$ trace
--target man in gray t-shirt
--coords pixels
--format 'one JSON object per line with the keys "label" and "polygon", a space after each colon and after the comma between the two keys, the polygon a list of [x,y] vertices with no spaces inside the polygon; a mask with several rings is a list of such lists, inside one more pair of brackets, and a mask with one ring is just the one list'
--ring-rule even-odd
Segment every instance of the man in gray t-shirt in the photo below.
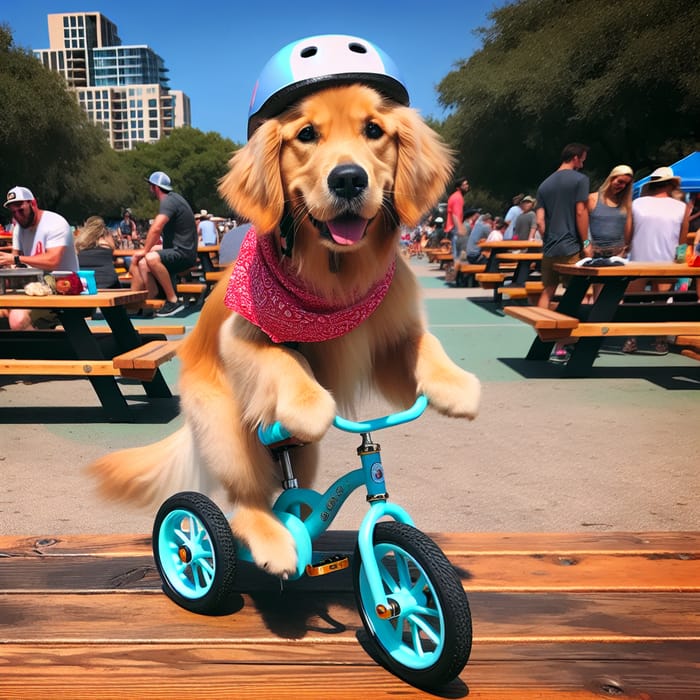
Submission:
{"label": "man in gray t-shirt", "polygon": [[172,191],[170,178],[163,171],[155,171],[147,178],[152,196],[158,199],[160,203],[159,211],[148,231],[143,249],[134,252],[130,269],[132,277],[132,289],[139,290],[148,289],[150,297],[157,297],[158,285],[162,289],[166,299],[164,306],[156,312],[156,316],[171,316],[184,309],[184,304],[178,300],[172,280],[172,275],[193,266],[196,262],[198,236],[193,212],[190,206],[182,196]]}
{"label": "man in gray t-shirt", "polygon": [[579,258],[582,251],[586,255],[590,255],[591,249],[588,237],[588,217],[587,202],[589,191],[589,178],[578,171],[582,168],[589,150],[587,146],[573,143],[566,146],[562,152],[561,163],[558,169],[541,183],[536,195],[537,205],[536,214],[537,228],[543,240],[542,278],[543,290],[537,305],[548,309],[559,283],[564,281],[552,266],[556,263],[573,262]]}

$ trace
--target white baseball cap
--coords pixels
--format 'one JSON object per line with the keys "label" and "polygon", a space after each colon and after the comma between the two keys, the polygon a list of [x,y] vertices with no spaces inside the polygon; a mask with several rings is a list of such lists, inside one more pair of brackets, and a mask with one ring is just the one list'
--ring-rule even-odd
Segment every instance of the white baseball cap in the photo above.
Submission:
{"label": "white baseball cap", "polygon": [[168,191],[172,191],[171,181],[168,175],[161,171],[155,171],[145,180],[148,182],[158,187],[163,190]]}
{"label": "white baseball cap", "polygon": [[27,187],[16,186],[8,191],[4,207],[8,208],[11,203],[23,201],[31,201],[35,199],[33,194]]}

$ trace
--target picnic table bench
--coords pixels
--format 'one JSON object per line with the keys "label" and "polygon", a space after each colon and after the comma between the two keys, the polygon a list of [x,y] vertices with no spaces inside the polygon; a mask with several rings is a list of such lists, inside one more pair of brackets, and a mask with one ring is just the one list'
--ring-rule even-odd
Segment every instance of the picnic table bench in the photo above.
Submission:
{"label": "picnic table bench", "polygon": [[[508,306],[503,309],[505,313],[532,326],[537,334],[527,354],[528,360],[548,360],[554,342],[574,343],[571,356],[563,371],[564,376],[588,376],[604,338],[618,336],[659,336],[700,335],[700,304],[696,301],[683,301],[671,303],[655,303],[637,302],[624,298],[627,287],[632,280],[654,278],[700,277],[700,268],[672,263],[629,263],[621,266],[589,267],[558,263],[554,269],[573,277],[555,310],[524,306]],[[593,282],[603,287],[593,304],[582,303],[590,286]]]}
{"label": "picnic table bench", "polygon": [[[140,380],[149,398],[172,398],[171,392],[160,371],[160,366],[174,357],[178,341],[170,340],[156,333],[150,335],[137,332],[126,312],[127,305],[144,303],[147,293],[124,290],[100,290],[97,294],[68,296],[58,295],[36,297],[23,294],[0,294],[0,308],[48,309],[56,313],[63,327],[61,331],[25,331],[7,330],[0,332],[0,375],[35,376],[84,377],[90,381],[110,420],[130,421],[134,418],[115,378],[126,377]],[[91,314],[96,307],[100,309],[112,333],[94,332],[85,321],[85,316]]]}
{"label": "picnic table bench", "polygon": [[[394,677],[368,656],[362,646],[364,633],[354,601],[350,570],[284,584],[244,564],[236,576],[240,592],[231,602],[230,614],[201,617],[179,608],[161,592],[148,535],[0,536],[0,698],[118,698],[205,697],[345,700],[434,697],[529,700],[592,700],[607,697],[679,700],[700,697],[700,532],[584,532],[576,533],[439,533],[431,535],[446,553],[461,576],[470,601],[474,631],[472,657],[458,680],[433,694],[414,688]],[[317,543],[321,551],[352,554],[355,533],[330,530]]]}

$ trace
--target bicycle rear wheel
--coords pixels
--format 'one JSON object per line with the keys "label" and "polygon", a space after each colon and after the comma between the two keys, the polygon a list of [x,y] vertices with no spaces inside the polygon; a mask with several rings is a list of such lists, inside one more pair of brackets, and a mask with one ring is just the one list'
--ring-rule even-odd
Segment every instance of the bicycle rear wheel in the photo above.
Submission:
{"label": "bicycle rear wheel", "polygon": [[162,504],[155,519],[152,540],[154,559],[162,580],[164,593],[182,607],[192,612],[204,614],[215,614],[225,605],[234,592],[234,582],[237,559],[236,543],[227,520],[219,508],[205,495],[195,492],[182,492],[171,497]]}
{"label": "bicycle rear wheel", "polygon": [[457,574],[446,556],[428,536],[411,526],[396,522],[377,523],[374,535],[373,552],[378,564],[386,595],[393,604],[394,610],[390,617],[381,616],[376,609],[358,547],[355,551],[353,573],[355,596],[362,621],[378,660],[395,675],[418,687],[438,687],[456,678],[467,663],[471,651],[472,635],[471,617],[467,598]]}

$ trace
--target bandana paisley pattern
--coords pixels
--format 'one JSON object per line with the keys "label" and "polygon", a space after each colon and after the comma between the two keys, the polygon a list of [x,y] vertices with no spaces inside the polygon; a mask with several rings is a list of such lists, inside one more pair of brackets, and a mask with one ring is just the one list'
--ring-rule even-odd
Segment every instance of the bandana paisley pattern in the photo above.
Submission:
{"label": "bandana paisley pattern", "polygon": [[226,306],[256,325],[275,343],[298,342],[318,342],[339,337],[348,333],[365,321],[378,307],[386,295],[394,275],[396,263],[394,259],[385,276],[362,298],[349,305],[335,305],[305,288],[300,281],[283,268],[273,242],[273,234],[258,236],[251,226],[245,237],[225,295]]}

